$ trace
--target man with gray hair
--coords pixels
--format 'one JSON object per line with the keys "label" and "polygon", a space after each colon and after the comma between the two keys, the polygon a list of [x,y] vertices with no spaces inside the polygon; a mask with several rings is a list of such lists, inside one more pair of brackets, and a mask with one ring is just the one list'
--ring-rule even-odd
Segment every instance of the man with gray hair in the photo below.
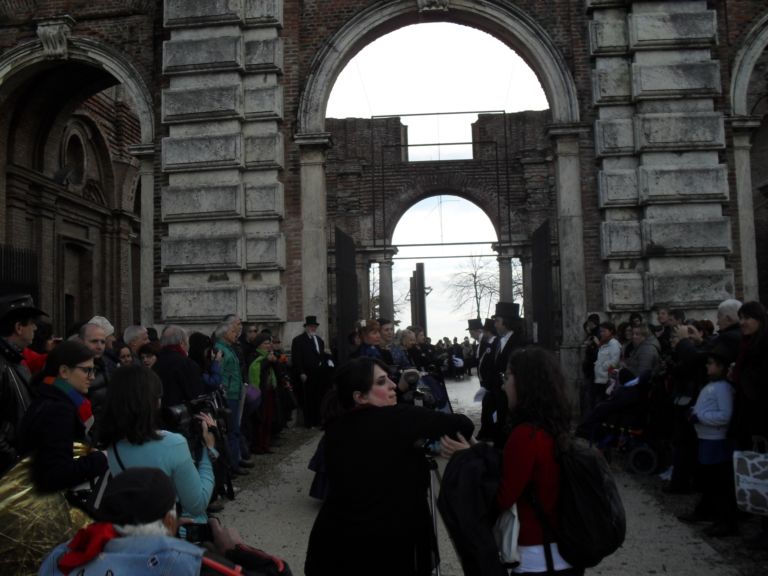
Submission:
{"label": "man with gray hair", "polygon": [[139,354],[138,352],[141,347],[149,342],[149,336],[146,327],[138,325],[133,325],[126,328],[123,333],[123,341],[130,350],[132,354],[134,364],[140,365]]}
{"label": "man with gray hair", "polygon": [[204,393],[204,384],[199,365],[188,357],[189,342],[185,329],[176,325],[168,325],[162,332],[160,343],[162,347],[153,368],[160,378],[163,384],[163,390],[162,403],[165,408],[191,401]]}
{"label": "man with gray hair", "polygon": [[738,357],[741,338],[740,322],[738,312],[742,305],[741,301],[734,299],[726,299],[718,305],[717,316],[717,323],[718,331],[711,344],[713,348],[717,344],[721,344],[727,347],[733,358]]}
{"label": "man with gray hair", "polygon": [[227,406],[230,412],[227,429],[227,441],[229,449],[231,473],[237,475],[247,475],[248,471],[241,465],[240,428],[240,423],[242,415],[242,402],[245,391],[239,356],[237,352],[236,345],[242,331],[242,322],[238,315],[228,315],[217,327],[214,333],[216,348],[222,352],[221,364],[222,368],[222,386],[227,399]]}

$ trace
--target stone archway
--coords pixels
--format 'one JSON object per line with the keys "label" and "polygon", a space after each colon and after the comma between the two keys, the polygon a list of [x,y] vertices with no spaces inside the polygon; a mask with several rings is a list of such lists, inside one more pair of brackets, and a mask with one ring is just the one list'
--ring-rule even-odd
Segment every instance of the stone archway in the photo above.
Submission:
{"label": "stone archway", "polygon": [[758,265],[755,222],[755,208],[753,198],[752,167],[751,154],[753,133],[761,126],[761,118],[755,115],[749,100],[751,82],[756,65],[768,47],[768,15],[764,15],[753,27],[746,37],[742,47],[736,54],[733,65],[730,90],[731,110],[732,115],[730,120],[733,132],[734,169],[738,210],[739,234],[744,300],[755,300],[759,299]]}
{"label": "stone archway", "polygon": [[[125,179],[131,181],[125,186],[132,191],[130,195],[121,194],[122,199],[130,202],[131,206],[120,205],[113,208],[117,214],[126,214],[132,211],[136,179],[141,180],[140,269],[141,284],[139,301],[140,319],[134,319],[150,325],[154,318],[154,159],[155,123],[151,93],[140,73],[124,56],[104,43],[89,38],[70,35],[74,21],[68,17],[39,21],[37,28],[38,39],[20,44],[0,56],[0,103],[4,103],[15,90],[43,71],[68,63],[84,65],[106,74],[122,87],[139,121],[140,143],[130,148],[129,153],[139,161],[137,176]],[[5,167],[0,172],[0,190],[6,191],[5,172]],[[5,221],[0,229],[0,237],[5,237]],[[6,199],[3,192],[0,205],[5,205]]]}
{"label": "stone archway", "polygon": [[[580,120],[576,87],[564,59],[544,29],[517,7],[510,5],[480,4],[467,0],[452,1],[449,10],[442,13],[442,20],[473,26],[489,33],[516,50],[537,74],[549,101],[553,122],[550,133],[554,140],[558,227],[561,256],[560,278],[563,313],[563,351],[577,356],[581,333],[581,317],[586,307],[586,292],[579,148]],[[419,15],[419,7],[410,0],[399,0],[383,5],[379,3],[362,10],[335,33],[315,56],[299,104],[296,142],[300,148],[302,227],[302,243],[305,259],[302,271],[303,309],[315,311],[327,311],[327,291],[326,190],[323,160],[329,136],[325,128],[325,108],[336,77],[355,54],[374,38],[412,21]]]}

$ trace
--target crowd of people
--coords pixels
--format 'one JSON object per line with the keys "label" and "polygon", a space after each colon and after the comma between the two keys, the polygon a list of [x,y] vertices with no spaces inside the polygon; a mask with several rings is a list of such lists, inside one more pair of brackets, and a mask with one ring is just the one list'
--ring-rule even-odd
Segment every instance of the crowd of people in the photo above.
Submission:
{"label": "crowd of people", "polygon": [[[768,438],[768,388],[764,385],[768,358],[768,316],[762,304],[728,299],[718,305],[716,324],[706,319],[688,319],[682,310],[656,307],[656,325],[648,324],[638,312],[617,326],[593,313],[584,324],[582,410],[583,417],[578,433],[609,451],[617,428],[643,436],[658,454],[658,468],[666,470],[664,492],[674,494],[702,493],[694,509],[677,517],[685,523],[706,523],[705,533],[713,538],[739,534],[740,513],[735,500],[733,450],[752,450],[755,439]],[[745,542],[748,549],[768,550],[768,521],[763,520],[761,533]]]}
{"label": "crowd of people", "polygon": [[[306,574],[357,574],[363,565],[367,574],[428,575],[439,561],[427,500],[430,455],[438,448],[447,457],[484,446],[500,454],[501,464],[489,498],[486,475],[481,492],[459,494],[458,500],[497,513],[518,506],[520,563],[513,572],[579,576],[584,570],[561,555],[557,546],[559,479],[558,448],[572,435],[574,419],[559,361],[553,353],[526,344],[518,304],[499,301],[492,319],[469,319],[465,341],[443,339],[433,346],[420,326],[395,330],[395,322],[383,318],[361,321],[350,336],[350,361],[326,349],[316,316],[306,316],[302,332],[292,339],[289,358],[275,333],[229,314],[209,335],[168,324],[159,334],[150,326],[128,326],[119,335],[109,320],[97,315],[56,339],[45,315],[26,294],[0,297],[0,473],[7,474],[26,456],[31,457],[29,482],[41,493],[71,490],[110,477],[100,509],[88,511],[99,521],[47,556],[48,573],[66,573],[79,565],[128,566],[144,556],[142,536],[162,540],[164,548],[157,562],[176,554],[191,574],[216,572],[234,562],[249,568],[265,561],[284,575],[290,570],[278,560],[251,548],[211,516],[234,497],[238,476],[247,476],[257,454],[267,454],[291,420],[325,432],[314,460],[324,480],[316,495],[324,500],[308,543]],[[593,314],[584,324],[583,401],[577,433],[607,451],[606,434],[614,426],[652,430],[661,461],[672,465],[667,492],[703,491],[698,505],[679,520],[711,523],[706,532],[713,537],[736,534],[740,517],[734,500],[732,450],[750,448],[754,437],[768,436],[768,397],[762,376],[768,357],[768,315],[760,303],[728,300],[719,305],[716,326],[706,320],[688,321],[681,312],[658,307],[654,326],[637,313],[618,326]],[[471,420],[453,413],[445,389],[445,377],[460,378],[475,367],[482,389],[482,412],[476,438]],[[381,557],[371,566],[369,546],[384,534],[398,534]],[[484,575],[504,570],[497,555],[476,559]],[[768,549],[768,524],[748,545]],[[197,544],[214,542],[218,555],[205,555]],[[466,536],[476,540],[487,536],[484,530]],[[139,556],[125,557],[126,548]]]}

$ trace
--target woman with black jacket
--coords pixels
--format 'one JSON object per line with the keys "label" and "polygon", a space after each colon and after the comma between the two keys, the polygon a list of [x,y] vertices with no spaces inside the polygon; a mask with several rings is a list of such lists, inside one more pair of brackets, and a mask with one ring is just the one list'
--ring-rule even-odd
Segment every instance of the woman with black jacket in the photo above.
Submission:
{"label": "woman with black jacket", "polygon": [[375,358],[358,358],[340,368],[336,378],[336,392],[341,414],[326,424],[325,453],[329,485],[329,491],[311,532],[305,568],[306,576],[360,576],[414,576],[432,574],[435,540],[427,499],[429,471],[420,440],[460,433],[470,438],[474,426],[466,416],[442,413],[408,405],[396,405],[395,384],[388,378],[386,365]]}
{"label": "woman with black jacket", "polygon": [[56,346],[48,355],[45,366],[33,381],[37,396],[30,406],[22,423],[22,435],[25,452],[32,454],[32,478],[37,488],[43,491],[54,491],[68,489],[100,476],[107,468],[107,458],[102,452],[94,451],[75,459],[73,446],[75,442],[90,443],[89,432],[94,421],[90,403],[86,396],[95,373],[93,352],[82,343],[75,341],[67,341]]}

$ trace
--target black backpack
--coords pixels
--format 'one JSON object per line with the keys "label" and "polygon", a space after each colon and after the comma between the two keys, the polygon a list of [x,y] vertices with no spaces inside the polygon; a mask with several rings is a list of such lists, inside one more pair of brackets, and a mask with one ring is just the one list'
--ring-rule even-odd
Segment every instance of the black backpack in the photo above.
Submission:
{"label": "black backpack", "polygon": [[[559,530],[554,534],[539,503],[530,490],[530,498],[545,531],[557,544],[561,556],[574,567],[587,568],[595,566],[605,557],[617,550],[624,542],[626,530],[626,516],[619,492],[609,467],[601,453],[580,439],[570,439],[566,448],[558,450],[557,458],[561,471],[559,506]],[[551,548],[545,545],[548,567],[552,566]]]}

